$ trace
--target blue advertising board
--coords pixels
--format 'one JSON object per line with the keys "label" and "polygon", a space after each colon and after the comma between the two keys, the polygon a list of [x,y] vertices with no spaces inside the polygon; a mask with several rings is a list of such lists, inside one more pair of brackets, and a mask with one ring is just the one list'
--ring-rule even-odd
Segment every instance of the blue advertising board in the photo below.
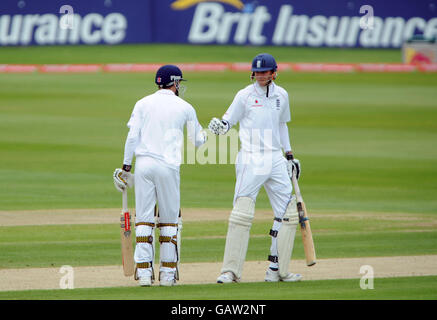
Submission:
{"label": "blue advertising board", "polygon": [[63,45],[88,44],[148,43],[152,41],[151,36],[152,31],[151,20],[152,13],[150,9],[153,1],[126,1],[108,0],[104,1],[68,0],[46,0],[42,1],[30,0],[0,0],[0,45]]}
{"label": "blue advertising board", "polygon": [[159,43],[213,44],[240,45],[259,45],[331,47],[398,48],[405,41],[417,34],[431,39],[437,37],[437,1],[389,0],[382,1],[370,0],[324,0],[289,1],[281,0],[222,0],[216,1],[194,0],[144,0],[140,1],[126,0],[48,0],[44,1],[18,0],[1,0],[0,5],[0,45],[57,45],[82,44]]}

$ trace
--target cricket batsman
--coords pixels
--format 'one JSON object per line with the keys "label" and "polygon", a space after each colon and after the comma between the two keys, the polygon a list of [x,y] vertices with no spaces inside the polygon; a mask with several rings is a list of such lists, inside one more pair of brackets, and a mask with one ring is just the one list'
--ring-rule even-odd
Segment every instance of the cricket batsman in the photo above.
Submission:
{"label": "cricket batsman", "polygon": [[251,78],[254,82],[238,92],[222,119],[214,118],[209,122],[209,130],[216,135],[227,133],[230,128],[240,122],[239,136],[241,147],[236,160],[236,179],[233,208],[229,218],[223,264],[220,275],[217,279],[218,283],[240,282],[248,246],[250,229],[254,215],[256,199],[262,185],[266,189],[274,214],[273,225],[270,231],[271,241],[270,253],[267,258],[270,262],[266,272],[265,281],[275,282],[280,281],[292,282],[301,280],[301,275],[288,272],[298,220],[298,213],[296,207],[296,200],[292,193],[291,177],[294,170],[298,179],[300,172],[300,164],[298,160],[293,158],[288,131],[287,122],[291,121],[288,93],[274,82],[277,77],[277,65],[273,56],[265,53],[256,56],[252,61]]}
{"label": "cricket batsman", "polygon": [[[173,286],[178,278],[178,266],[180,247],[180,231],[182,223],[179,217],[180,209],[180,178],[181,148],[183,144],[183,130],[186,125],[188,136],[196,147],[206,143],[206,133],[200,125],[194,107],[178,96],[182,89],[181,82],[185,80],[180,69],[174,65],[163,65],[156,73],[155,80],[158,90],[154,93],[143,98],[136,103],[130,118],[127,124],[129,131],[125,144],[124,157],[122,169],[116,169],[114,173],[114,183],[117,189],[122,190],[126,187],[126,178],[131,170],[134,154],[136,158],[134,178],[135,183],[136,227],[136,244],[134,257],[137,268],[136,277],[139,281],[140,286],[150,286],[154,281],[154,233],[155,227],[160,228],[160,259],[159,280],[161,286]],[[159,223],[155,225],[155,206],[157,202],[159,207]]]}

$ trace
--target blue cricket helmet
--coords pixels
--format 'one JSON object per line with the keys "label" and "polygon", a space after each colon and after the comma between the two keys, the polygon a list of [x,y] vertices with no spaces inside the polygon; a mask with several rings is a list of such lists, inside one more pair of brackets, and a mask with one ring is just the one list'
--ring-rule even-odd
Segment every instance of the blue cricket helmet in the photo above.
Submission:
{"label": "blue cricket helmet", "polygon": [[260,72],[272,70],[274,72],[278,71],[277,70],[277,64],[273,56],[267,53],[261,53],[263,54],[258,54],[254,59],[253,58],[251,71],[254,72]]}
{"label": "blue cricket helmet", "polygon": [[186,81],[183,77],[182,72],[177,66],[173,65],[165,65],[161,67],[160,67],[157,72],[155,78],[155,82],[160,88],[172,86],[175,82],[176,81]]}

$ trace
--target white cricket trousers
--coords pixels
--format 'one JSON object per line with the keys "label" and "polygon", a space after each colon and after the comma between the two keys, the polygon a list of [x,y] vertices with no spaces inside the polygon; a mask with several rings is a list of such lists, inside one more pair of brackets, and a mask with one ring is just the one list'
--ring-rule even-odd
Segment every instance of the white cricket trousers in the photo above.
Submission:
{"label": "white cricket trousers", "polygon": [[[161,227],[160,228],[160,260],[161,264],[160,271],[169,272],[175,272],[178,259],[177,247],[176,243],[177,237],[177,226],[180,207],[180,171],[170,167],[160,160],[152,157],[141,156],[136,158],[135,171],[135,190],[136,212],[136,245],[134,257],[138,267],[137,272],[138,277],[147,276],[151,275],[154,258],[154,227]],[[155,226],[155,204],[158,203],[159,213],[159,225]]]}
{"label": "white cricket trousers", "polygon": [[[237,197],[249,197],[255,202],[261,187],[264,186],[274,213],[274,219],[272,229],[273,232],[278,232],[281,226],[281,222],[291,198],[292,194],[292,186],[287,169],[287,161],[280,151],[257,153],[252,153],[241,151],[237,154],[236,165],[236,181],[234,197],[234,205]],[[277,256],[277,241],[276,237],[272,237],[272,241],[270,249],[270,256]],[[278,268],[278,262],[270,262],[270,268]]]}
{"label": "white cricket trousers", "polygon": [[270,201],[275,217],[282,219],[291,196],[292,190],[292,186],[291,181],[288,175],[286,160],[280,151],[261,153],[252,153],[241,151],[237,154],[236,165],[236,181],[234,197],[234,202],[239,197],[251,197],[256,203],[256,199],[261,187],[264,186]]}

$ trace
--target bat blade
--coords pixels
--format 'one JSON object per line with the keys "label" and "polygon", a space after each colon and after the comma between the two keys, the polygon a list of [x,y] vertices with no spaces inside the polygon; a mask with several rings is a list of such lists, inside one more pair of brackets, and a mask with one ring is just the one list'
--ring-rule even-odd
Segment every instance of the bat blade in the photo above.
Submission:
{"label": "bat blade", "polygon": [[316,264],[316,260],[315,249],[310,224],[306,210],[304,202],[297,202],[299,217],[299,222],[301,229],[302,239],[303,243],[307,266],[312,266]]}
{"label": "bat blade", "polygon": [[298,214],[299,216],[299,221],[302,237],[307,266],[312,266],[316,264],[316,257],[314,243],[312,233],[308,216],[305,204],[303,200],[297,180],[293,173],[292,181],[296,196]]}
{"label": "bat blade", "polygon": [[132,276],[135,271],[135,265],[133,256],[132,235],[131,224],[132,226],[130,211],[129,213],[127,202],[127,192],[125,189],[123,192],[123,209],[120,216],[120,225],[121,247],[122,259],[123,271],[125,276]]}

